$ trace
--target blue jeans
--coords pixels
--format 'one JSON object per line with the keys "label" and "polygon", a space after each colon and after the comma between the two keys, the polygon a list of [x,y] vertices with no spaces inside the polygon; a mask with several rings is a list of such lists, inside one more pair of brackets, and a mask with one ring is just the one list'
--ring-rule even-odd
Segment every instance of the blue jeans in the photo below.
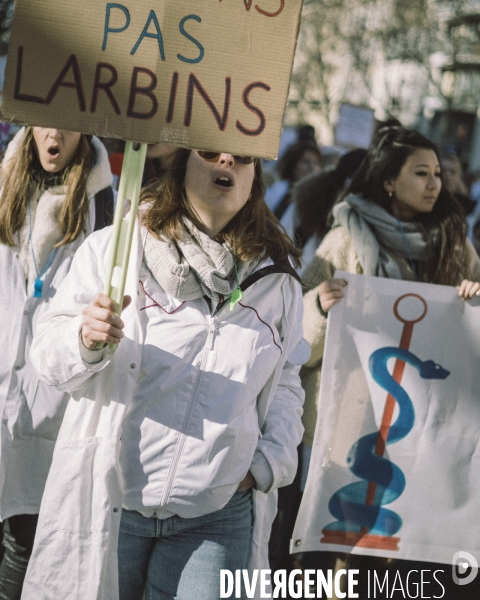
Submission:
{"label": "blue jeans", "polygon": [[220,569],[234,570],[246,568],[252,529],[252,493],[250,489],[242,492],[236,492],[224,508],[203,516],[189,519],[175,516],[162,520],[144,517],[136,511],[123,510],[121,518],[118,551],[119,585],[119,600],[142,600],[145,591],[145,600],[216,600],[220,594]]}

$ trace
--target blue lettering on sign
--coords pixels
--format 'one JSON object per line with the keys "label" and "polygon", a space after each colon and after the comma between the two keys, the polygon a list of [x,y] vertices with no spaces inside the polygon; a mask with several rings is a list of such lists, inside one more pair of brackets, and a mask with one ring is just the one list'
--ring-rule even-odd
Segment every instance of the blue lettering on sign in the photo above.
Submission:
{"label": "blue lettering on sign", "polygon": [[[108,3],[106,6],[106,14],[104,30],[104,36],[103,40],[102,51],[105,51],[107,44],[108,32],[117,33],[122,32],[127,29],[130,23],[130,14],[127,8],[121,4],[113,3]],[[110,15],[111,11],[114,8],[120,9],[124,13],[126,18],[126,22],[124,26],[119,28],[109,28]]]}
{"label": "blue lettering on sign", "polygon": [[179,27],[181,34],[194,43],[198,48],[200,52],[198,57],[194,59],[190,59],[185,57],[180,54],[177,54],[177,58],[184,62],[193,64],[198,63],[203,59],[204,55],[204,49],[202,45],[198,41],[185,31],[184,25],[187,20],[192,19],[200,23],[202,19],[196,15],[188,15],[183,18],[180,22]]}
{"label": "blue lettering on sign", "polygon": [[[142,32],[139,38],[131,52],[131,56],[135,54],[143,39],[143,38],[147,37],[157,39],[162,60],[165,61],[165,57],[162,34],[161,31],[156,14],[153,10],[151,10],[148,19]],[[156,29],[156,33],[148,33],[148,29],[152,21]]]}

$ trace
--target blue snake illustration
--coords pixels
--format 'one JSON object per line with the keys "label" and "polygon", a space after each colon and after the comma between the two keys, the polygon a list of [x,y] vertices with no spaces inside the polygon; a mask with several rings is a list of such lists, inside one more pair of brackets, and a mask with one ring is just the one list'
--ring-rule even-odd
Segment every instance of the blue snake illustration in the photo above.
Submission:
{"label": "blue snake illustration", "polygon": [[[363,480],[345,486],[334,493],[329,502],[328,508],[337,521],[329,524],[323,529],[329,530],[355,532],[367,532],[374,535],[391,536],[398,532],[402,525],[402,519],[396,513],[380,506],[392,502],[401,495],[405,487],[405,478],[401,469],[385,458],[374,453],[379,432],[375,432],[362,437],[350,448],[347,461],[353,474]],[[399,414],[397,420],[389,428],[386,444],[391,444],[404,438],[413,427],[415,415],[413,405],[407,393],[394,379],[387,369],[387,361],[394,357],[410,364],[418,370],[420,377],[427,379],[447,379],[449,372],[431,360],[422,361],[409,351],[398,347],[384,347],[373,352],[369,359],[369,368],[373,379],[395,399],[399,406]],[[366,505],[367,490],[370,481],[376,484],[374,501],[372,505]]]}

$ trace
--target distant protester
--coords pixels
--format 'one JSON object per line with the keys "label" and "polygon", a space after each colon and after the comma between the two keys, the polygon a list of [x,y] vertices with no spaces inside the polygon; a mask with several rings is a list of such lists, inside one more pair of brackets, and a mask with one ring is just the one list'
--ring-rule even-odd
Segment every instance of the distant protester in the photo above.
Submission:
{"label": "distant protester", "polygon": [[[302,266],[296,271],[301,275],[315,255],[315,252],[331,225],[329,217],[333,206],[338,196],[350,182],[351,178],[359,167],[367,153],[365,149],[356,149],[342,156],[335,169],[324,172],[317,172],[298,181],[292,189],[292,205],[295,209],[295,220],[294,239],[298,247],[302,248]],[[299,470],[293,483],[279,490],[277,515],[272,528],[272,533],[269,545],[270,562],[273,569],[293,568],[294,558],[288,553],[296,517],[305,485],[309,454],[302,446],[299,453]]]}
{"label": "distant protester", "polygon": [[291,193],[293,184],[309,174],[317,172],[321,169],[322,157],[320,150],[313,139],[309,138],[291,145],[285,152],[279,160],[276,169],[279,176],[280,180],[274,183],[267,191],[265,198],[267,205],[284,227],[289,235],[293,238],[294,232],[294,210],[291,204]]}
{"label": "distant protester", "polygon": [[162,143],[156,144],[148,144],[147,149],[144,171],[142,182],[142,186],[145,186],[162,177],[165,175],[175,156],[178,148],[170,144]]}
{"label": "distant protester", "polygon": [[315,173],[297,182],[292,190],[292,203],[295,207],[295,216],[294,239],[297,245],[303,249],[302,261],[303,265],[301,273],[312,259],[317,248],[330,227],[329,217],[332,208],[339,195],[350,182],[352,177],[361,164],[367,153],[365,149],[355,149],[343,155],[334,169],[327,171]]}
{"label": "distant protester", "polygon": [[440,156],[440,160],[442,172],[442,177],[446,188],[453,194],[460,205],[465,217],[471,214],[475,210],[476,202],[470,198],[469,190],[463,179],[463,171],[460,159],[457,155],[451,152],[443,152]]}

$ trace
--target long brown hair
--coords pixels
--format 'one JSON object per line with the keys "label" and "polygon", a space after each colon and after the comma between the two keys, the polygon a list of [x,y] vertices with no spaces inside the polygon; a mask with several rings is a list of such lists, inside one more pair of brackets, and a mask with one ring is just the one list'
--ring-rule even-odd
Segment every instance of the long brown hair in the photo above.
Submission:
{"label": "long brown hair", "polygon": [[[250,199],[218,235],[217,241],[228,243],[236,257],[243,261],[258,260],[263,257],[270,257],[274,260],[284,261],[291,257],[296,266],[300,265],[300,250],[296,248],[264,201],[264,183],[261,162],[255,159],[255,170]],[[143,223],[152,234],[176,240],[181,239],[184,229],[182,221],[184,216],[188,217],[198,229],[204,231],[204,227],[183,192],[187,163],[191,150],[181,149],[177,153],[172,164],[164,177],[148,186],[142,191],[140,202],[146,206],[143,216]]]}
{"label": "long brown hair", "polygon": [[[25,131],[15,155],[3,165],[0,171],[0,243],[10,246],[16,245],[14,236],[22,227],[26,217],[28,204],[33,184],[43,188],[42,178],[36,183],[32,174],[34,166],[38,161],[33,133],[33,127],[26,127]],[[59,216],[63,237],[55,246],[59,246],[71,243],[86,229],[89,205],[86,189],[86,183],[88,175],[95,161],[95,152],[89,141],[87,136],[82,134],[77,149],[71,162],[64,170],[61,183],[66,186],[66,195]]]}
{"label": "long brown hair", "polygon": [[[472,278],[465,250],[467,227],[460,206],[455,198],[446,188],[442,180],[442,187],[433,209],[430,213],[418,214],[415,219],[421,226],[427,247],[427,259],[419,262],[417,271],[421,281],[446,285],[456,285],[460,283],[459,277]],[[410,155],[420,148],[434,151],[439,160],[439,155],[436,145],[418,132],[401,127],[389,127],[380,130],[361,166],[354,176],[348,188],[341,196],[339,200],[344,199],[350,193],[356,194],[379,205],[391,213],[392,198],[390,198],[384,186],[386,180],[396,178]]]}

